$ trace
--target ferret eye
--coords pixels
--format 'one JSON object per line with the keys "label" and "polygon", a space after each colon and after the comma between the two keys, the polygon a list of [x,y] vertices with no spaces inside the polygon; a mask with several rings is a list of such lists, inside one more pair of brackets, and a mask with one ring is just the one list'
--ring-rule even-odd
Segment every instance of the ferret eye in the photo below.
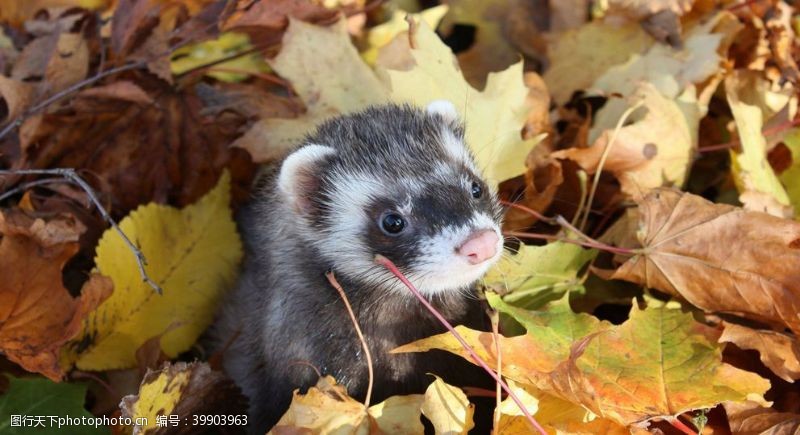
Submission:
{"label": "ferret eye", "polygon": [[393,213],[388,213],[383,216],[380,223],[381,229],[388,235],[396,235],[403,231],[406,225],[404,218],[400,214],[392,212]]}
{"label": "ferret eye", "polygon": [[474,181],[473,181],[471,185],[471,194],[473,198],[477,199],[481,197],[483,192],[482,188],[478,182]]}

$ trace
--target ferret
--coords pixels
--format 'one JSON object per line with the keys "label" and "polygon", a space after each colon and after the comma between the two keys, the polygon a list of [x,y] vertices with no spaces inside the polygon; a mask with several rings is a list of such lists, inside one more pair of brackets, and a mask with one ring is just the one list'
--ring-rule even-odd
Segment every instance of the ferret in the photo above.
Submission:
{"label": "ferret", "polygon": [[319,374],[332,376],[355,398],[363,401],[368,383],[367,360],[342,299],[324,274],[332,270],[350,302],[369,347],[375,376],[372,403],[378,403],[390,396],[424,392],[435,374],[460,386],[477,384],[482,372],[463,358],[441,351],[389,354],[395,347],[447,331],[394,275],[373,261],[377,253],[389,258],[450,322],[486,330],[488,322],[484,306],[475,294],[475,284],[502,255],[503,241],[500,230],[502,211],[493,189],[482,179],[480,170],[464,141],[464,127],[452,103],[437,100],[423,109],[404,105],[378,106],[325,121],[279,164],[262,177],[251,201],[238,218],[245,246],[245,258],[237,286],[224,303],[212,331],[212,339],[224,350],[223,367],[249,398],[249,431],[260,434],[277,423],[288,408],[295,388],[303,392],[317,383]]}

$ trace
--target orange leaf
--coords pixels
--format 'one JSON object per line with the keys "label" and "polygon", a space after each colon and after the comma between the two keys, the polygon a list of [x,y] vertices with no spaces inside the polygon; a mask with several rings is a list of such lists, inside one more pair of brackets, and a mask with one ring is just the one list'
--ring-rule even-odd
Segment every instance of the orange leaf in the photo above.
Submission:
{"label": "orange leaf", "polygon": [[45,223],[42,219],[34,219],[20,212],[0,212],[0,232],[3,236],[0,246],[0,309],[0,348],[10,360],[19,364],[28,371],[41,373],[53,380],[58,381],[63,377],[63,370],[59,364],[60,347],[79,331],[85,315],[112,293],[112,282],[102,275],[92,275],[83,288],[80,298],[73,298],[62,284],[62,267],[79,249],[77,241],[84,228],[72,217],[60,217]]}

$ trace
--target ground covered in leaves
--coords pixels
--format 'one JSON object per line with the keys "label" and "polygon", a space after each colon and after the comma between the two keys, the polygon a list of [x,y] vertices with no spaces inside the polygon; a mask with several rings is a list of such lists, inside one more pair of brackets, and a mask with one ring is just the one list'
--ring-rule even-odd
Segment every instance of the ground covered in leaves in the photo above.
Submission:
{"label": "ground covered in leaves", "polygon": [[[497,368],[524,407],[549,434],[614,433],[794,434],[800,432],[800,316],[800,123],[797,112],[799,10],[786,0],[449,0],[444,2],[404,0],[5,0],[0,3],[0,433],[29,433],[38,416],[132,418],[137,426],[104,419],[99,425],[57,429],[48,417],[40,433],[191,433],[240,429],[247,401],[220,370],[220,354],[209,354],[199,340],[236,276],[243,249],[232,216],[247,197],[258,164],[278,160],[308,131],[328,117],[388,101],[424,105],[439,98],[453,101],[466,123],[467,140],[487,178],[509,205],[504,226],[510,252],[481,282],[487,299],[499,315],[499,333],[456,328],[490,367]],[[273,433],[422,433],[422,415],[441,433],[465,433],[473,425],[468,385],[451,386],[434,377],[425,395],[394,397],[366,408],[327,376],[306,394],[299,394]],[[495,415],[495,434],[534,433],[520,406],[501,393]],[[444,349],[470,358],[452,334],[444,334],[404,345],[395,353]],[[227,421],[190,418],[227,415]]]}

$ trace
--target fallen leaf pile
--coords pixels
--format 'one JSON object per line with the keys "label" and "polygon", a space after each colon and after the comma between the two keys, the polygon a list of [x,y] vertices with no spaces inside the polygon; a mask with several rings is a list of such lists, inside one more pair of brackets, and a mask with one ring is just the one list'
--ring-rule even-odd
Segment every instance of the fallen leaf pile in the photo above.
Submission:
{"label": "fallen leaf pile", "polygon": [[[313,128],[328,118],[391,102],[422,106],[441,98],[452,102],[465,122],[467,142],[487,180],[509,206],[504,226],[509,251],[478,285],[499,318],[499,332],[455,328],[490,367],[497,368],[526,411],[550,434],[796,434],[800,428],[800,229],[799,7],[780,0],[454,0],[432,1],[398,0],[5,0],[0,3],[0,433],[25,433],[39,415],[101,418],[102,425],[81,428],[81,433],[195,433],[215,428],[236,431],[246,424],[247,399],[220,368],[219,354],[209,354],[202,337],[237,276],[244,253],[233,216],[249,196],[258,165],[279,161]],[[463,434],[475,426],[474,387],[447,384],[433,373],[427,391],[365,406],[323,372],[316,387],[295,394],[290,408],[270,433],[422,434],[426,425],[441,434]],[[536,433],[518,403],[504,393],[496,399],[494,434]],[[473,360],[449,332],[406,344],[393,353],[444,350]],[[218,415],[203,424],[191,418]]]}

